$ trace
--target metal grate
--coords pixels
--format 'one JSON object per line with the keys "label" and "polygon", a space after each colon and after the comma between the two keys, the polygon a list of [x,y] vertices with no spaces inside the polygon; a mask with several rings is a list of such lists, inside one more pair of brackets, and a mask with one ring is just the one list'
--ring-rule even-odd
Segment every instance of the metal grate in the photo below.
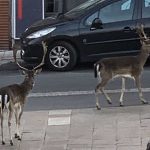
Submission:
{"label": "metal grate", "polygon": [[9,27],[9,0],[0,0],[0,50],[4,50],[9,49],[9,41],[10,35],[9,37],[10,32]]}

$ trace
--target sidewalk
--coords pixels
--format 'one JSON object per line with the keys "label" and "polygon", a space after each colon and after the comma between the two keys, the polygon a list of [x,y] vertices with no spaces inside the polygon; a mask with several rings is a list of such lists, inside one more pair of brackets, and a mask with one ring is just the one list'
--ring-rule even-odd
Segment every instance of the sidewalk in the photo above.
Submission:
{"label": "sidewalk", "polygon": [[[0,65],[3,64],[15,61],[13,59],[13,52],[11,49],[10,51],[8,50],[9,51],[1,50],[0,53]],[[17,55],[18,57],[20,56],[18,55]]]}
{"label": "sidewalk", "polygon": [[[7,70],[14,70],[18,69],[18,68],[15,62],[14,63],[13,52],[12,50],[6,50],[8,51],[2,50],[0,50],[0,71]],[[17,54],[17,60],[20,61],[21,61],[20,54],[20,49]]]}
{"label": "sidewalk", "polygon": [[[73,110],[62,110],[30,112],[24,112],[22,120],[22,140],[21,142],[14,139],[14,146],[9,146],[8,135],[4,146],[0,145],[0,150],[63,150],[146,150],[146,145],[150,138],[150,105],[145,105],[143,106],[136,106],[112,108],[104,108],[99,111],[93,108],[89,109]],[[14,121],[11,125],[14,126]]]}

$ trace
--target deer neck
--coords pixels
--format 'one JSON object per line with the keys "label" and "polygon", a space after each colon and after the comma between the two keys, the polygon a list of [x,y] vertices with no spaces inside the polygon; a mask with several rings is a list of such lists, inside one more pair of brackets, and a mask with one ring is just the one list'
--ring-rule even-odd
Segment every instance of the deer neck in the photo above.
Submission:
{"label": "deer neck", "polygon": [[139,65],[140,63],[142,68],[144,66],[146,62],[148,57],[149,57],[149,53],[146,51],[141,50],[141,52],[138,56],[139,61]]}
{"label": "deer neck", "polygon": [[31,90],[32,90],[34,83],[29,80],[30,79],[26,79],[19,85],[21,86],[23,91],[25,94],[26,95],[28,95]]}

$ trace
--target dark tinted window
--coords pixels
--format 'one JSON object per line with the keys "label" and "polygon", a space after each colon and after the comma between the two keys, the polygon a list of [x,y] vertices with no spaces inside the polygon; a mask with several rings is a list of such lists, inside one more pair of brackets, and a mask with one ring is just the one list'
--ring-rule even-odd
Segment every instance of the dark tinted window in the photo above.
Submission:
{"label": "dark tinted window", "polygon": [[150,0],[143,0],[142,11],[142,18],[150,18]]}
{"label": "dark tinted window", "polygon": [[62,8],[63,4],[62,5],[62,0],[47,0],[43,1],[45,2],[45,17],[52,16],[54,14],[58,14],[56,13],[62,12]]}
{"label": "dark tinted window", "polygon": [[94,13],[87,18],[85,22],[85,25],[92,25],[93,20],[96,18],[98,18],[98,11]]}
{"label": "dark tinted window", "polygon": [[133,15],[134,7],[135,0],[121,0],[116,2],[115,2],[109,5],[108,5],[100,10],[100,19],[101,19],[103,23],[108,23],[121,21],[128,20],[132,20]]}

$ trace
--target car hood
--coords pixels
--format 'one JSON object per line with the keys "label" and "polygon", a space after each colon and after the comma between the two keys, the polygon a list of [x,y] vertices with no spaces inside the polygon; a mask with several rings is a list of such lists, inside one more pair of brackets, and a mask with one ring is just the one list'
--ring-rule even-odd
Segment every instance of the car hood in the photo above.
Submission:
{"label": "car hood", "polygon": [[63,17],[51,18],[53,17],[49,17],[43,20],[39,20],[41,21],[36,22],[25,30],[25,31],[21,36],[21,37],[25,37],[32,33],[37,31],[40,30],[41,30],[47,27],[54,26],[54,25],[57,26],[59,24],[64,24],[66,22],[70,21],[70,19]]}

